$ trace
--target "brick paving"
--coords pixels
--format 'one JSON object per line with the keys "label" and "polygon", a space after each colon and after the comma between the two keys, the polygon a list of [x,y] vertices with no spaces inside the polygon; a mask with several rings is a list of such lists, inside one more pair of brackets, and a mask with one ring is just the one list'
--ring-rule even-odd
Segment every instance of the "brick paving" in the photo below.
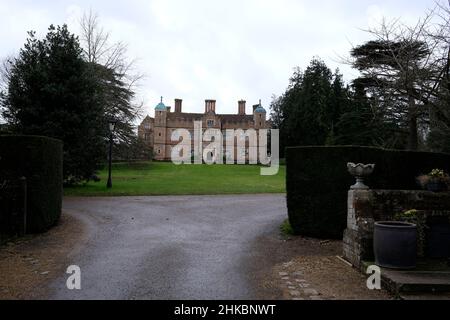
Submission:
{"label": "brick paving", "polygon": [[280,279],[284,285],[287,289],[292,300],[322,300],[321,294],[315,289],[310,288],[311,285],[301,276],[303,276],[302,272],[297,271],[292,273],[286,272],[279,272]]}
{"label": "brick paving", "polygon": [[366,278],[355,269],[349,266],[335,256],[301,256],[291,261],[280,264],[275,268],[278,284],[284,293],[284,299],[293,300],[351,300],[360,299],[364,300],[379,299],[393,299],[385,290],[369,290],[366,286]]}

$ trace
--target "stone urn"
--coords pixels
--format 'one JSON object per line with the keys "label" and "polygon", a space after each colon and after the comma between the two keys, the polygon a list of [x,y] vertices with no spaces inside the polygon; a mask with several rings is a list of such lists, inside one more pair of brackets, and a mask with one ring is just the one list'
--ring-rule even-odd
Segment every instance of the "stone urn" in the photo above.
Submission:
{"label": "stone urn", "polygon": [[357,163],[359,164],[352,163],[348,163],[347,166],[349,173],[356,178],[356,184],[355,184],[350,188],[353,190],[366,190],[370,188],[368,186],[364,184],[364,178],[372,174],[375,168],[375,164],[365,164]]}

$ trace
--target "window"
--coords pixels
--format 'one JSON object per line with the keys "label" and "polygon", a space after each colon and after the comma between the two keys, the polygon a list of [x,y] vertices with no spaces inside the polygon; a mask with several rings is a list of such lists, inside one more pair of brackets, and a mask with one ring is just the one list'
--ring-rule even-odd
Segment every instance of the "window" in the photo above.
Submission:
{"label": "window", "polygon": [[159,136],[160,138],[162,135],[160,131]]}
{"label": "window", "polygon": [[210,128],[214,126],[214,120],[207,120],[207,126]]}

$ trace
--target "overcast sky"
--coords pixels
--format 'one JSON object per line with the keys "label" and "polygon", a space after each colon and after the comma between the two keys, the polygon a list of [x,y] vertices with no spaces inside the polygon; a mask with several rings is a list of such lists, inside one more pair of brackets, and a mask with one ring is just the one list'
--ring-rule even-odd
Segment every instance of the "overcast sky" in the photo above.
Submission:
{"label": "overcast sky", "polygon": [[220,113],[237,113],[237,100],[247,99],[247,113],[260,98],[268,110],[272,94],[280,95],[284,92],[295,67],[305,68],[314,56],[319,56],[333,69],[339,67],[347,82],[358,74],[350,68],[339,63],[339,56],[346,56],[353,45],[359,44],[368,39],[368,35],[360,30],[374,25],[384,16],[414,22],[433,4],[433,0],[272,0],[155,0],[99,1],[0,0],[0,57],[18,53],[26,38],[26,31],[34,30],[42,37],[49,25],[67,23],[71,31],[78,34],[80,16],[90,9],[98,13],[102,27],[111,32],[113,40],[126,42],[129,47],[129,56],[138,59],[137,68],[147,76],[141,83],[138,94],[139,99],[144,102],[146,114],[153,115],[153,109],[162,95],[166,104],[172,106],[175,98],[183,98],[183,110],[190,112],[204,112],[204,99],[217,99],[216,111]]}

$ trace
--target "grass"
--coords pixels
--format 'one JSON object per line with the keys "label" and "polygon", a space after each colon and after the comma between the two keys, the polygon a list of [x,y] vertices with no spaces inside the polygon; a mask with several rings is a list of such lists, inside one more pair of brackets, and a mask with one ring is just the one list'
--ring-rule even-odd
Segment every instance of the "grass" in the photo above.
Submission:
{"label": "grass", "polygon": [[287,236],[291,236],[295,235],[294,231],[288,219],[286,219],[280,226],[280,230],[283,235]]}
{"label": "grass", "polygon": [[285,167],[281,166],[277,176],[260,176],[260,166],[248,165],[183,165],[177,166],[171,163],[159,162],[146,162],[130,164],[118,163],[113,165],[112,172],[113,189],[106,189],[107,169],[102,170],[99,175],[101,182],[90,182],[84,185],[65,188],[64,192],[66,196],[129,196],[152,195],[201,195],[279,193],[285,193]]}

